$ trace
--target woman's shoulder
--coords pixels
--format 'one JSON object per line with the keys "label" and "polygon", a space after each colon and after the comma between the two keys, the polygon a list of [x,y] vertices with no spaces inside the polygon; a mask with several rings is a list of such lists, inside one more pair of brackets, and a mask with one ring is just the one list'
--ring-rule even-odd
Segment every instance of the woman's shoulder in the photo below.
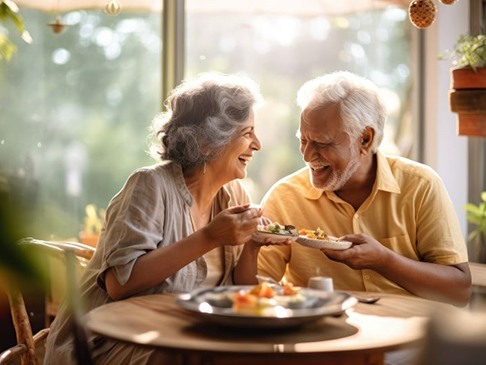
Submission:
{"label": "woman's shoulder", "polygon": [[141,174],[162,174],[173,169],[172,163],[167,161],[168,162],[162,162],[150,165],[139,167],[134,170],[133,169],[132,175]]}
{"label": "woman's shoulder", "polygon": [[127,180],[149,179],[156,180],[173,180],[177,175],[176,166],[169,162],[165,162],[161,163],[157,163],[157,164],[140,167],[132,171]]}
{"label": "woman's shoulder", "polygon": [[177,167],[170,163],[161,163],[157,164],[140,167],[132,171],[126,180],[121,190],[117,195],[122,193],[127,194],[131,194],[138,192],[144,194],[157,191],[161,193],[164,191],[171,191],[178,190],[181,183],[184,187],[185,185],[181,170],[178,172]]}

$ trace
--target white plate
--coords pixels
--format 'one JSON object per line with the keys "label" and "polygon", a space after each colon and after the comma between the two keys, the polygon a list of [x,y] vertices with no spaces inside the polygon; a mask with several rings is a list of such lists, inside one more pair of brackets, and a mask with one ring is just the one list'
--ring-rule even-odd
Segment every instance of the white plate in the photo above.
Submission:
{"label": "white plate", "polygon": [[311,323],[324,316],[334,316],[339,315],[356,304],[358,300],[349,294],[342,292],[327,292],[305,288],[300,291],[308,305],[301,309],[293,309],[279,305],[280,310],[260,315],[254,315],[232,311],[231,303],[224,301],[215,301],[214,298],[224,298],[238,291],[249,291],[254,286],[222,286],[213,288],[201,289],[188,293],[178,295],[177,302],[180,306],[194,314],[201,319],[219,325],[244,328],[275,328],[296,327]]}
{"label": "white plate", "polygon": [[275,243],[282,242],[288,239],[289,238],[294,239],[299,236],[296,234],[286,233],[284,234],[272,233],[264,231],[256,231],[252,236],[253,240],[260,243],[264,243],[267,238],[270,239],[271,242]]}
{"label": "white plate", "polygon": [[344,250],[349,248],[352,246],[352,242],[348,241],[332,240],[321,240],[308,238],[307,236],[300,235],[294,240],[298,243],[306,247],[315,248],[319,249],[324,248],[336,250]]}

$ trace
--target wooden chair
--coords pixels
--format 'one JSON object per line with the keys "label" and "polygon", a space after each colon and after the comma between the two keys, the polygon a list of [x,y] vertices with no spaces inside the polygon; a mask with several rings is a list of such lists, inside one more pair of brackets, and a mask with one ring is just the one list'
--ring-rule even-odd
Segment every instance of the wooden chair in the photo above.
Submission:
{"label": "wooden chair", "polygon": [[486,288],[486,264],[485,264],[470,262],[469,265],[471,273],[472,279],[472,283],[473,287],[481,287]]}
{"label": "wooden chair", "polygon": [[[68,293],[69,304],[73,312],[73,333],[75,337],[76,352],[79,364],[90,364],[91,360],[83,327],[80,323],[81,309],[79,305],[76,278],[76,267],[85,264],[91,258],[95,249],[90,246],[74,242],[45,241],[32,238],[25,238],[18,243],[35,251],[44,259],[56,258],[62,260],[65,264],[65,275],[67,279],[66,289]],[[0,365],[7,364],[20,358],[21,365],[36,365],[42,362],[37,357],[36,347],[44,343],[49,332],[49,328],[44,328],[34,335],[31,326],[22,294],[16,283],[12,280],[6,282],[6,289],[18,344],[0,353]],[[46,313],[46,315],[55,315],[55,313]],[[47,303],[50,295],[47,295]]]}
{"label": "wooden chair", "polygon": [[67,260],[66,253],[71,252],[75,256],[74,267],[74,273],[73,277],[78,278],[82,275],[86,266],[94,253],[95,249],[88,245],[76,242],[44,241],[29,238],[28,244],[42,245],[45,242],[50,245],[63,250],[51,252],[46,258],[49,274],[49,280],[47,284],[45,300],[45,326],[49,327],[57,314],[61,301],[68,290],[66,270],[67,270],[66,261]]}
{"label": "wooden chair", "polygon": [[21,365],[35,365],[39,363],[37,358],[36,347],[37,346],[45,341],[49,332],[49,328],[44,328],[34,335],[33,335],[31,326],[22,294],[16,285],[10,285],[6,290],[9,302],[11,313],[16,335],[17,345],[14,346],[4,351],[0,355],[0,364],[7,364],[16,359],[21,358]]}
{"label": "wooden chair", "polygon": [[474,311],[480,310],[481,311],[486,311],[486,264],[469,262],[469,265],[471,273],[472,281],[472,294],[469,306],[470,309]]}

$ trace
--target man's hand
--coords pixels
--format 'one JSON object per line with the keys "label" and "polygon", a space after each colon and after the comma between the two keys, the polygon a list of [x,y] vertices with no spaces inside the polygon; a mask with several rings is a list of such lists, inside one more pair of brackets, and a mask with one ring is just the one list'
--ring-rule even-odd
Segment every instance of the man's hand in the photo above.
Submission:
{"label": "man's hand", "polygon": [[375,239],[368,235],[362,234],[350,234],[339,238],[354,243],[349,249],[344,250],[320,249],[330,260],[340,262],[345,264],[353,269],[375,269],[386,264],[388,256],[393,253],[392,252]]}

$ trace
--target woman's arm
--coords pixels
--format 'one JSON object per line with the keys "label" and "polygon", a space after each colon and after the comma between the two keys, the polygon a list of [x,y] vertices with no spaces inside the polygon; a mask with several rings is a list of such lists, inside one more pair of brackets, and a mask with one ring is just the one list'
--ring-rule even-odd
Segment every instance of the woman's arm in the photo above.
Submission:
{"label": "woman's arm", "polygon": [[105,281],[106,288],[109,295],[113,300],[119,300],[156,286],[182,268],[217,246],[217,241],[211,240],[203,230],[199,230],[193,234],[181,240],[170,245],[153,250],[141,256],[136,260],[129,279],[125,285],[120,285],[114,274],[114,268],[107,269]]}
{"label": "woman's arm", "polygon": [[237,264],[233,271],[233,280],[235,284],[242,285],[251,285],[259,283],[256,277],[257,271],[257,260],[260,249],[260,246],[258,246],[251,241],[244,245],[244,247]]}
{"label": "woman's arm", "polygon": [[249,205],[231,207],[219,213],[208,225],[192,234],[173,244],[150,251],[137,259],[127,282],[122,286],[115,277],[114,268],[107,269],[105,283],[108,293],[113,300],[118,300],[151,288],[159,284],[185,266],[215,248],[226,244],[241,245],[248,241],[255,230],[261,213],[258,209],[250,208]]}

